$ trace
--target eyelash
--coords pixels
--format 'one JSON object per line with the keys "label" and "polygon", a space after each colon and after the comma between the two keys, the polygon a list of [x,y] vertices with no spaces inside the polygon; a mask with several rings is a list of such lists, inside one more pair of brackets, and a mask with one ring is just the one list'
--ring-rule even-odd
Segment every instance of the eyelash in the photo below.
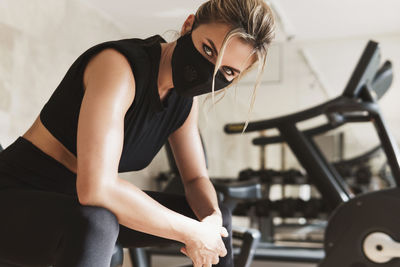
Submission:
{"label": "eyelash", "polygon": [[[212,49],[210,47],[203,43],[203,49],[206,55],[211,58],[213,57]],[[234,76],[234,72],[231,68],[224,66],[221,68],[225,70],[223,71],[229,76]],[[211,52],[211,54],[210,56],[208,52]],[[228,72],[226,71],[227,69],[228,71]]]}

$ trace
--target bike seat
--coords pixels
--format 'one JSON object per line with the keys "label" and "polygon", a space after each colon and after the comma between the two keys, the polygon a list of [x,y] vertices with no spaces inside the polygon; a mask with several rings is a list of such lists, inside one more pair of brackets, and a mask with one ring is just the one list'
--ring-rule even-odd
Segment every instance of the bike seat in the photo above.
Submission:
{"label": "bike seat", "polygon": [[262,197],[261,186],[259,182],[254,180],[242,181],[232,181],[232,179],[212,178],[211,179],[216,190],[224,194],[225,197],[232,199],[244,200],[259,199]]}

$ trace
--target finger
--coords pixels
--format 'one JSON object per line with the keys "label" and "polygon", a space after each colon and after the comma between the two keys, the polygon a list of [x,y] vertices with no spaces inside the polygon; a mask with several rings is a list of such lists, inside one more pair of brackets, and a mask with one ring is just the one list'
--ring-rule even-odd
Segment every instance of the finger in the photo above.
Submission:
{"label": "finger", "polygon": [[180,252],[187,256],[188,256],[187,253],[186,248],[185,247],[181,247]]}
{"label": "finger", "polygon": [[220,232],[223,237],[228,237],[229,235],[229,234],[226,228],[225,227],[221,227],[221,231]]}
{"label": "finger", "polygon": [[212,264],[215,265],[219,263],[219,257],[217,256],[215,257],[213,257]]}
{"label": "finger", "polygon": [[223,243],[219,250],[219,256],[224,257],[227,255],[227,251],[225,246]]}
{"label": "finger", "polygon": [[225,249],[223,249],[219,255],[222,257],[225,257],[227,254],[227,250]]}

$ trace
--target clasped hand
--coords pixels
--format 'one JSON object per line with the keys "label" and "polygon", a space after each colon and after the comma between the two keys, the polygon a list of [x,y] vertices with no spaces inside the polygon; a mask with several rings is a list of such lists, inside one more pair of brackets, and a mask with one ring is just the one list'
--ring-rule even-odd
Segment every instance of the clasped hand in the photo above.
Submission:
{"label": "clasped hand", "polygon": [[191,259],[194,267],[211,267],[212,264],[217,264],[219,261],[219,257],[224,257],[228,253],[222,240],[222,237],[227,237],[229,234],[225,227],[222,226],[222,219],[220,215],[215,215],[213,214],[202,219],[199,223],[199,227],[197,229],[193,229],[193,233],[190,239],[185,242],[185,247],[182,247],[180,251]]}

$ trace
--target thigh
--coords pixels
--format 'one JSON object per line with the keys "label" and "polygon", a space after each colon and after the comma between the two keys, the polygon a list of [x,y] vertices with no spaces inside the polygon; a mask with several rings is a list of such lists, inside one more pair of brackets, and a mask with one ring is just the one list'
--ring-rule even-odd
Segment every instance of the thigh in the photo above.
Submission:
{"label": "thigh", "polygon": [[[158,245],[165,245],[175,243],[180,243],[180,242],[141,232],[128,228],[120,224],[120,230],[118,239],[123,247],[142,247]],[[150,196],[158,202],[164,206],[174,211],[186,216],[197,220],[196,216],[190,207],[184,195],[175,194],[162,192],[150,191],[143,191]]]}
{"label": "thigh", "polygon": [[0,189],[0,260],[25,266],[38,265],[45,265],[52,262],[63,233],[72,217],[76,214],[76,210],[80,207],[79,201],[74,197],[64,194],[28,189],[18,188]]}

